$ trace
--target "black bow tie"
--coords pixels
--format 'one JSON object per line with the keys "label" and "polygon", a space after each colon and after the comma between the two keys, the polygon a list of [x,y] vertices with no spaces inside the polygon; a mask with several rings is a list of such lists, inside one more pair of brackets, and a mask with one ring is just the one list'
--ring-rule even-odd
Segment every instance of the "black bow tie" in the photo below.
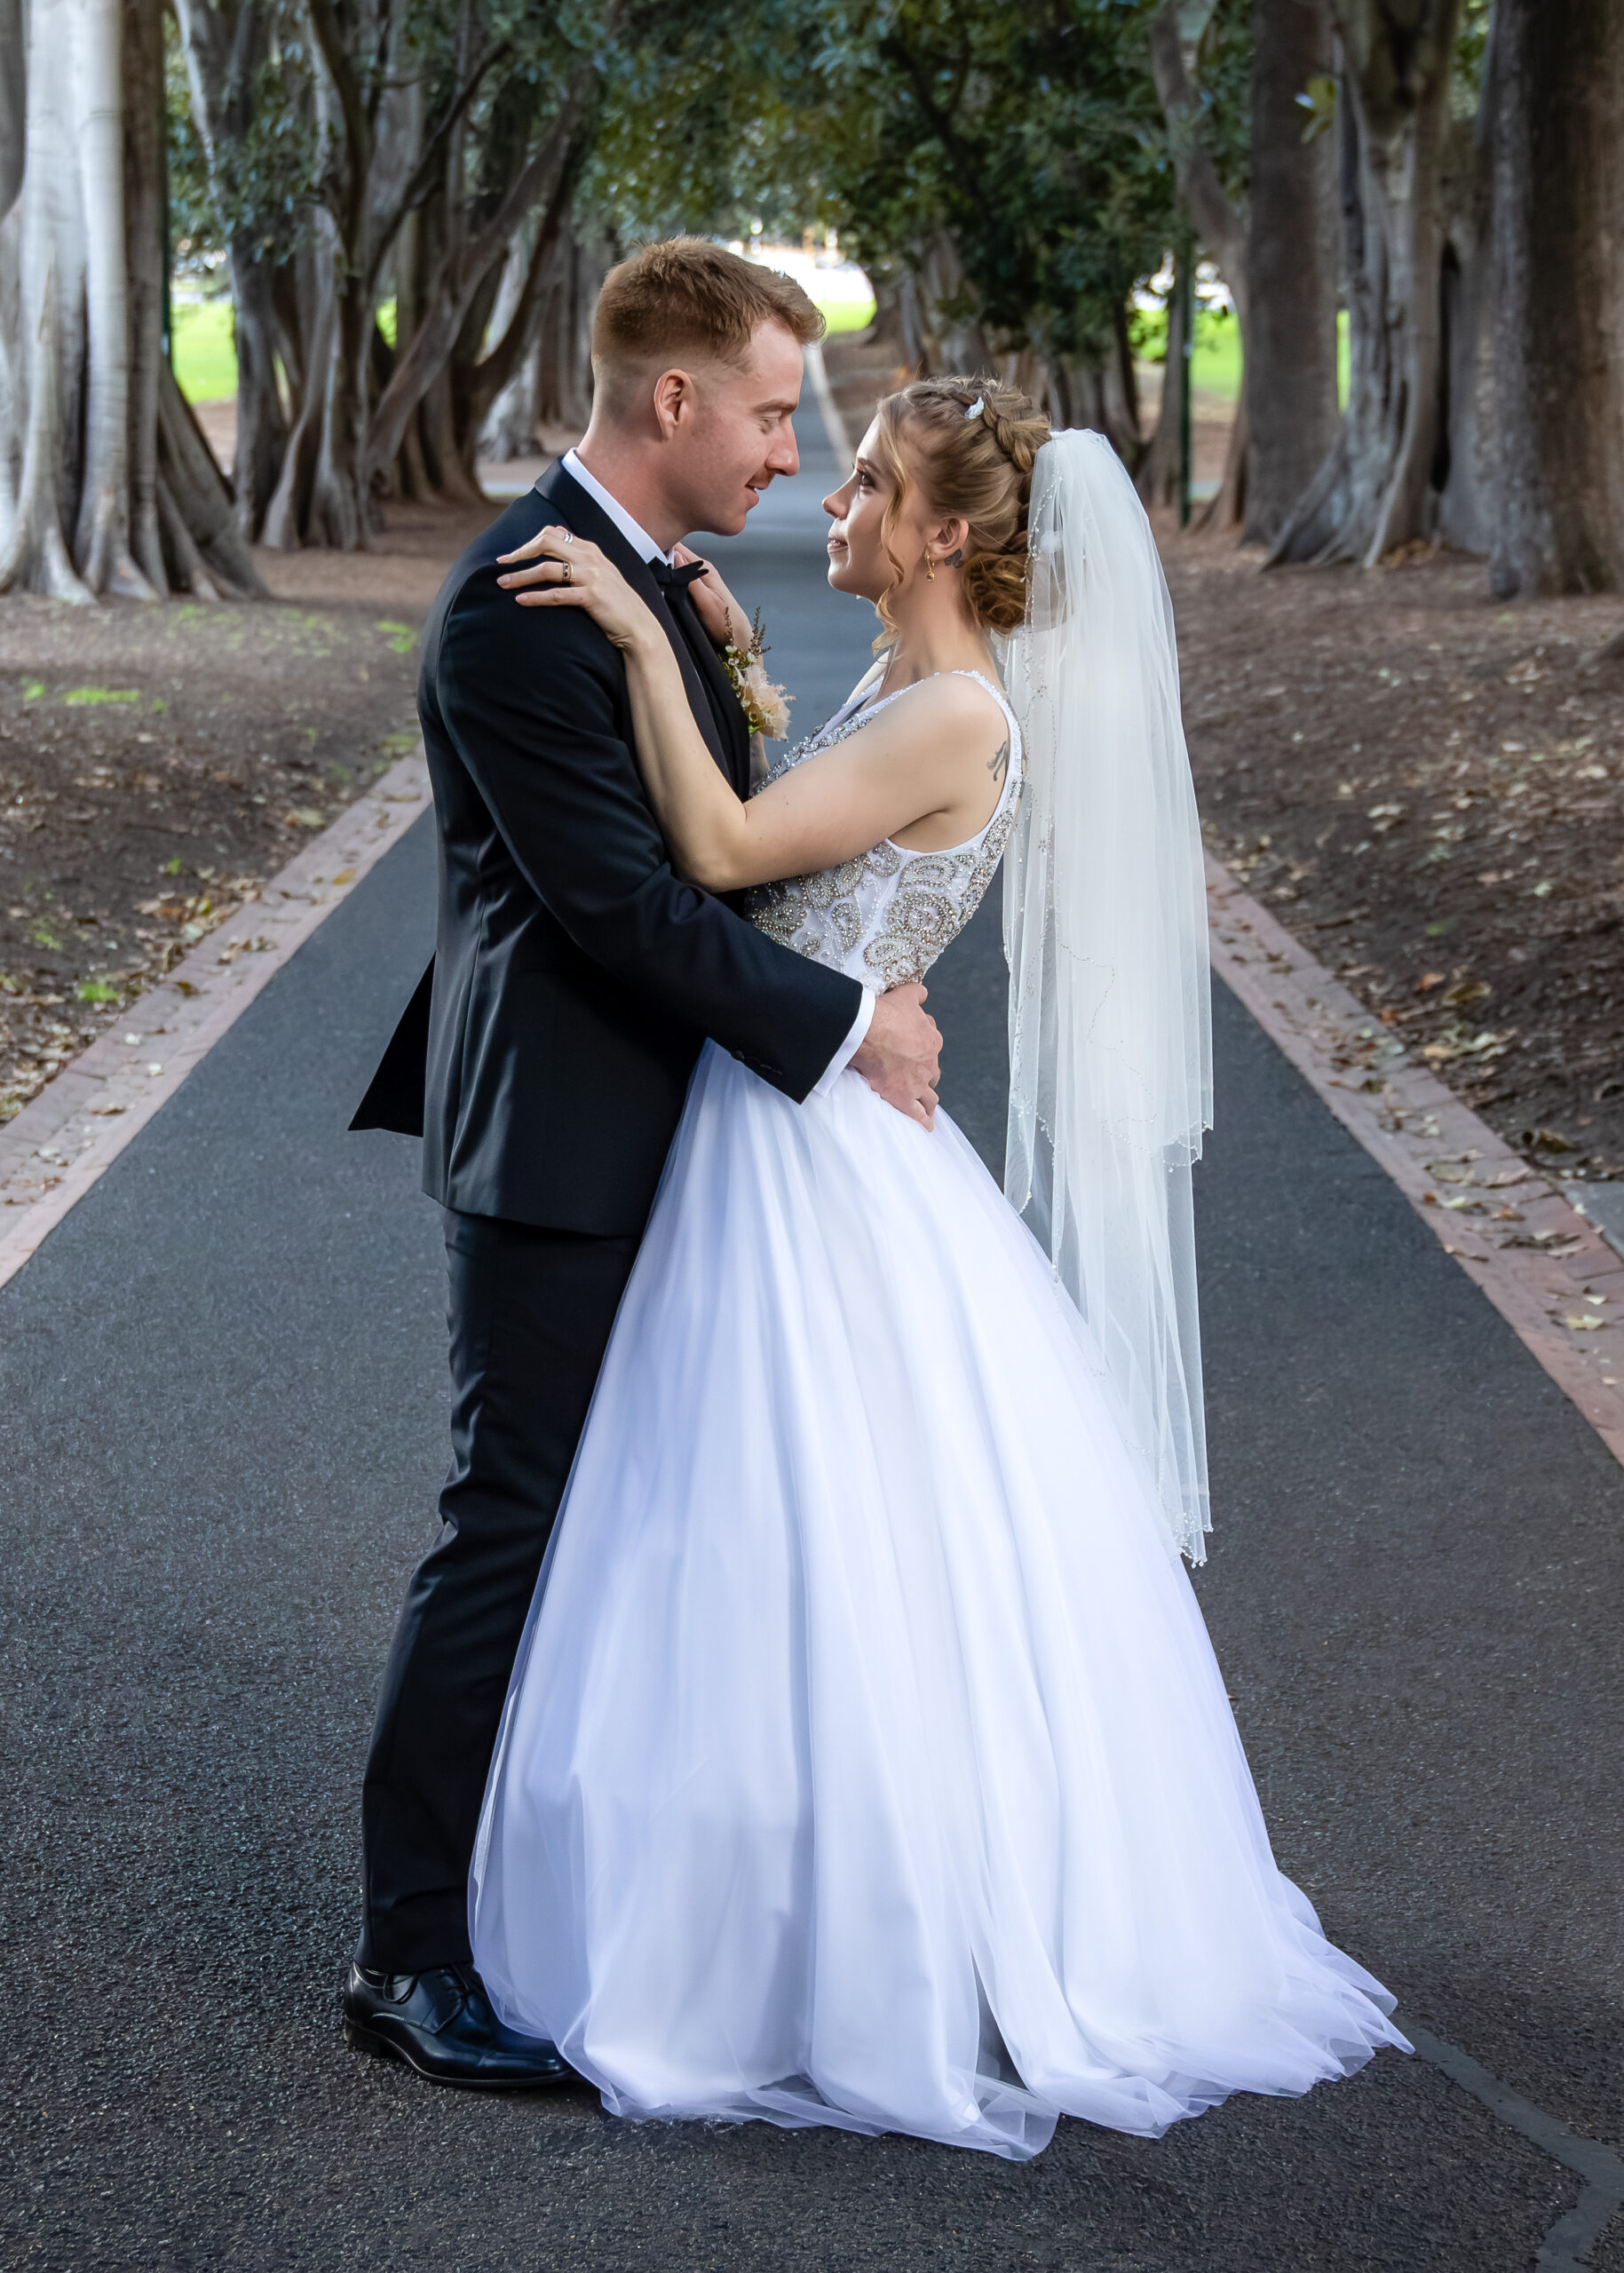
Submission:
{"label": "black bow tie", "polygon": [[668,592],[683,590],[707,574],[709,565],[701,559],[681,566],[671,566],[657,558],[648,563],[650,573],[661,590]]}

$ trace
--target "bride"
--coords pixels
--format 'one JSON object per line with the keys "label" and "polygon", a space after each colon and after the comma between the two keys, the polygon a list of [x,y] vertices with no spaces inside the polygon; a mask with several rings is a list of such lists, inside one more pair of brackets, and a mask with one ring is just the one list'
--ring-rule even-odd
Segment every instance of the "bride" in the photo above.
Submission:
{"label": "bride", "polygon": [[[990,383],[935,378],[886,399],[829,511],[829,582],[878,607],[883,657],[835,717],[741,804],[693,727],[668,638],[592,545],[543,529],[512,574],[521,605],[586,607],[625,656],[640,765],[678,868],[717,891],[751,887],[754,919],[779,939],[879,988],[923,978],[1005,862],[1012,1074],[1007,1198],[946,1114],[910,1123],[851,1073],[798,1107],[712,1042],[702,1055],[615,1328],[519,1655],[487,1786],[469,1894],[474,1962],[504,2021],[555,2042],[614,2112],[896,2131],[1022,2159],[1044,2148],[1061,2113],[1149,2135],[1239,2091],[1296,2095],[1403,2042],[1385,1990],[1325,1939],[1309,1902],[1279,1871],[1180,1549],[1199,1562],[1208,1523],[1189,1188],[1210,1098],[1204,896],[1168,600],[1149,528],[1127,476],[1100,436],[1055,434],[1021,394]],[[712,636],[748,647],[747,619],[711,569],[694,589]]]}

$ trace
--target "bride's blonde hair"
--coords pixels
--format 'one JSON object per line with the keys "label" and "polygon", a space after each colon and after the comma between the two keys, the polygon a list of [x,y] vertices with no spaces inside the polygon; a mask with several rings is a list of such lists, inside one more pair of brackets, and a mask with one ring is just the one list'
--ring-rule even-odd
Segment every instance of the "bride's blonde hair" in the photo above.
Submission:
{"label": "bride's blonde hair", "polygon": [[962,588],[978,622],[990,631],[1011,631],[1025,617],[1027,594],[1027,518],[1034,464],[1051,430],[1046,415],[1021,391],[989,378],[943,376],[920,380],[881,400],[877,412],[879,453],[895,486],[882,522],[882,540],[894,574],[892,585],[875,605],[887,635],[897,631],[887,603],[905,574],[890,543],[911,480],[917,482],[931,508],[946,519],[963,518],[969,525],[961,574]]}

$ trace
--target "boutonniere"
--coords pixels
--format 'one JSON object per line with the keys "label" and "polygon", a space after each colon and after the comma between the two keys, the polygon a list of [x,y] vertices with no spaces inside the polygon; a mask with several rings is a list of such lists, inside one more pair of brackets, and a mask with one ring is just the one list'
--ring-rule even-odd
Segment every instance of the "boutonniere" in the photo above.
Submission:
{"label": "boutonniere", "polygon": [[782,687],[767,678],[764,660],[768,649],[763,635],[761,611],[757,610],[748,646],[741,649],[731,639],[722,651],[722,659],[731,684],[744,711],[750,733],[775,741],[788,737],[790,697]]}

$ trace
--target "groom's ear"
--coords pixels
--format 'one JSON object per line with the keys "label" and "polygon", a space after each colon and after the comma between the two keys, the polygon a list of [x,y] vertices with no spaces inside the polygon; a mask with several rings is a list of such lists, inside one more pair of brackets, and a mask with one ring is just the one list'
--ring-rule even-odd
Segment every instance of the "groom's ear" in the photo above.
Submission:
{"label": "groom's ear", "polygon": [[654,380],[652,397],[654,414],[662,440],[669,440],[692,424],[700,406],[700,392],[693,373],[677,366],[662,370]]}

